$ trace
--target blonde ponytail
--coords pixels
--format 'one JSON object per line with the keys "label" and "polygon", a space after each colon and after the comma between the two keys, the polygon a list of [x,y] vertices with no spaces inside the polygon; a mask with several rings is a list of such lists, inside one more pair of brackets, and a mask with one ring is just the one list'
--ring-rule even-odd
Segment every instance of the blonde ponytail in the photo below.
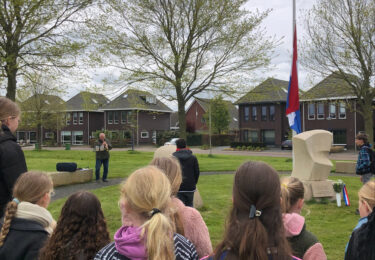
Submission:
{"label": "blonde ponytail", "polygon": [[146,237],[146,247],[149,260],[156,260],[160,259],[171,260],[175,259],[174,252],[174,244],[173,239],[174,225],[170,218],[170,204],[171,188],[169,180],[161,170],[154,166],[149,166],[140,169],[131,174],[121,188],[122,197],[133,211],[146,218],[147,220],[142,226],[142,231],[141,235]]}
{"label": "blonde ponytail", "polygon": [[291,213],[293,207],[297,202],[299,199],[303,199],[304,197],[304,188],[303,184],[298,178],[292,177],[285,177],[281,179],[281,208],[283,213]]}

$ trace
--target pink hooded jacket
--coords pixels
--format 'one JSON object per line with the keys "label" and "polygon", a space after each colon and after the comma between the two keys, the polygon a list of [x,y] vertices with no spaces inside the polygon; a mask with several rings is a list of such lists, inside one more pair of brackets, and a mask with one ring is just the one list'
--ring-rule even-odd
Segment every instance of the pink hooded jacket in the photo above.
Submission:
{"label": "pink hooded jacket", "polygon": [[[287,214],[283,214],[283,216],[284,228],[286,233],[286,237],[292,237],[296,236],[300,234],[304,227],[305,221],[304,217],[296,213],[285,213]],[[318,242],[313,245],[305,252],[303,256],[303,260],[325,260],[328,258],[327,257],[324,251],[322,244]]]}
{"label": "pink hooded jacket", "polygon": [[210,255],[212,252],[212,247],[211,243],[208,229],[203,219],[198,211],[194,208],[185,206],[182,201],[177,198],[172,198],[172,203],[177,209],[182,219],[181,220],[183,225],[184,231],[184,236],[188,239],[195,245],[197,253],[200,258],[204,256]]}

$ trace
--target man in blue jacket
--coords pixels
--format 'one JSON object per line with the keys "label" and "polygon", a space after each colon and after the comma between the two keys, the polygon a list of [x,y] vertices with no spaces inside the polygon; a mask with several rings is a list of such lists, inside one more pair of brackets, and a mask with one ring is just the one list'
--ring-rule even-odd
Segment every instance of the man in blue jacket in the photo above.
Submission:
{"label": "man in blue jacket", "polygon": [[181,167],[183,180],[178,193],[177,197],[187,206],[193,207],[194,194],[200,173],[199,166],[197,158],[193,155],[191,150],[186,147],[186,143],[184,139],[179,139],[176,141],[177,151],[172,155],[179,159]]}
{"label": "man in blue jacket", "polygon": [[367,135],[364,133],[358,133],[356,137],[355,142],[356,144],[360,149],[357,162],[356,165],[356,174],[361,176],[361,180],[364,184],[370,180],[372,176],[371,169],[371,157],[369,149],[371,149],[369,144]]}

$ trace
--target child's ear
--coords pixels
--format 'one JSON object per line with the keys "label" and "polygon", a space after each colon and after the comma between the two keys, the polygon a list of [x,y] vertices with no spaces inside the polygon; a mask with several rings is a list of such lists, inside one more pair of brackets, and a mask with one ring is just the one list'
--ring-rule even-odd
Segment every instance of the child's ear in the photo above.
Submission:
{"label": "child's ear", "polygon": [[298,199],[297,204],[298,209],[301,210],[304,204],[304,199],[302,198],[303,199]]}

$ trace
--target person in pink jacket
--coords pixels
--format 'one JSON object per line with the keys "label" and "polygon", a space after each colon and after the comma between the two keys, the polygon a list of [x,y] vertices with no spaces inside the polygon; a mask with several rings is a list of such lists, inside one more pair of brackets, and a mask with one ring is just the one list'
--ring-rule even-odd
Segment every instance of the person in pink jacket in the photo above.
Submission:
{"label": "person in pink jacket", "polygon": [[182,177],[181,168],[178,160],[171,156],[169,157],[160,157],[154,158],[150,164],[156,166],[164,172],[170,181],[172,193],[172,207],[174,211],[171,218],[174,220],[176,228],[176,232],[184,236],[194,244],[199,257],[203,257],[212,253],[212,247],[208,229],[200,213],[194,208],[186,206],[176,196],[182,181]]}
{"label": "person in pink jacket", "polygon": [[283,214],[283,220],[286,236],[292,248],[292,251],[294,255],[304,260],[311,260],[315,259],[324,260],[327,258],[322,245],[318,240],[314,234],[306,230],[305,218],[300,215],[304,202],[304,187],[302,182],[296,178],[292,177],[282,178],[281,185],[282,208]]}

